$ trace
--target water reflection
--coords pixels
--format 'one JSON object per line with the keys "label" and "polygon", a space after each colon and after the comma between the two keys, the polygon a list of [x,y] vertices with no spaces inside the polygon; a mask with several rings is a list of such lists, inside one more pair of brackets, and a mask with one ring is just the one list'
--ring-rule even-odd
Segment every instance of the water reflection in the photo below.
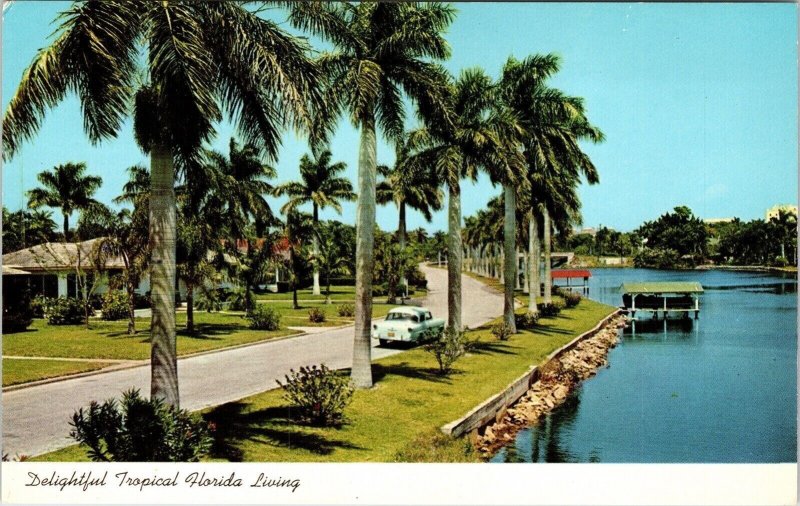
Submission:
{"label": "water reflection", "polygon": [[[515,463],[528,462],[572,463],[581,461],[567,450],[565,434],[568,434],[573,426],[579,410],[580,400],[580,389],[577,389],[567,398],[563,404],[540,420],[537,424],[523,430],[526,436],[518,435],[516,444],[502,449],[491,461],[496,462]],[[599,462],[599,454],[596,450],[589,455],[589,462]]]}
{"label": "water reflection", "polygon": [[742,291],[752,293],[764,293],[780,295],[793,294],[797,293],[797,280],[790,282],[756,283],[747,284],[729,285],[704,285],[705,291],[726,291],[730,290],[737,291]]}
{"label": "water reflection", "polygon": [[660,344],[682,344],[699,345],[700,321],[690,318],[676,318],[672,319],[653,319],[631,320],[622,333],[626,344],[640,344],[645,343]]}

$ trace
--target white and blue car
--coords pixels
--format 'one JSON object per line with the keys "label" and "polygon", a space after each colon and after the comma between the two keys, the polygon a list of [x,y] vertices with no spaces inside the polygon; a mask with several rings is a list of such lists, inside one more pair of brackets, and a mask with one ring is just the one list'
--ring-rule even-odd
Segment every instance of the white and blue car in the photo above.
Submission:
{"label": "white and blue car", "polygon": [[372,337],[378,339],[382,346],[391,341],[413,342],[422,340],[429,337],[435,332],[441,332],[444,328],[445,321],[440,318],[434,318],[428,308],[420,307],[405,306],[391,309],[384,320],[373,324]]}

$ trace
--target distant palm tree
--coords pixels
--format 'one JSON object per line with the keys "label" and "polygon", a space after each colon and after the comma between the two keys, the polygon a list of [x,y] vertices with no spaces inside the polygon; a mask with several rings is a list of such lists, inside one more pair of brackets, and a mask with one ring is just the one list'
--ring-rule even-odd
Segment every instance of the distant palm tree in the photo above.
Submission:
{"label": "distant palm tree", "polygon": [[314,236],[316,233],[311,216],[296,209],[289,209],[286,214],[286,219],[283,229],[283,235],[287,245],[289,256],[288,262],[290,282],[290,288],[293,294],[293,309],[300,309],[297,293],[299,278],[299,262],[303,258],[304,244],[303,239],[309,236]]}
{"label": "distant palm tree", "polygon": [[[152,323],[151,328],[151,395],[177,406],[179,401],[174,301],[175,279],[175,224],[174,164],[187,167],[204,142],[213,137],[216,123],[228,115],[243,136],[272,158],[276,157],[283,126],[303,126],[309,122],[309,105],[317,104],[317,68],[307,55],[310,46],[282,31],[276,23],[259,17],[238,2],[131,2],[127,0],[91,0],[73,3],[62,15],[51,46],[41,49],[23,75],[18,89],[10,102],[3,121],[3,155],[7,161],[37,132],[47,111],[65,99],[69,91],[78,94],[86,132],[92,143],[117,136],[133,106],[135,137],[141,148],[150,155],[151,182],[150,213]],[[141,75],[147,75],[148,82],[140,86]]]}
{"label": "distant palm tree", "polygon": [[2,209],[2,247],[4,252],[10,252],[15,251],[38,244],[52,241],[56,236],[56,225],[52,218],[52,212],[45,210],[28,210],[22,209],[15,212],[9,212],[5,206]]}
{"label": "distant palm tree", "polygon": [[37,177],[42,186],[28,191],[29,207],[35,209],[45,206],[61,209],[63,217],[63,232],[65,241],[69,239],[69,216],[75,211],[82,211],[100,203],[92,197],[102,184],[102,178],[97,176],[85,175],[86,163],[68,163],[55,166],[51,171],[40,172]]}
{"label": "distant palm tree", "polygon": [[[302,181],[286,183],[275,188],[275,195],[287,195],[290,199],[280,210],[285,214],[309,202],[312,204],[312,213],[313,225],[316,230],[319,226],[319,210],[329,206],[341,214],[342,210],[340,201],[351,201],[356,199],[351,182],[345,178],[337,176],[346,169],[346,163],[340,162],[331,164],[332,154],[329,150],[323,150],[320,154],[315,153],[313,159],[304,154],[300,162],[300,173]],[[313,273],[313,295],[320,295],[319,269],[315,266]],[[315,234],[312,239],[313,254],[319,255],[319,241]]]}
{"label": "distant palm tree", "polygon": [[448,240],[447,249],[448,271],[448,328],[458,331],[462,330],[461,315],[461,274],[463,257],[461,227],[461,178],[476,180],[479,169],[490,167],[497,163],[507,146],[499,136],[500,130],[496,128],[497,117],[491,114],[494,103],[493,84],[488,76],[480,69],[463,70],[456,82],[450,86],[449,103],[451,110],[451,121],[446,123],[429,121],[426,127],[411,132],[409,141],[415,153],[413,157],[416,164],[435,168],[438,181],[444,182],[448,189]]}
{"label": "distant palm tree", "polygon": [[350,260],[345,256],[340,255],[336,239],[331,233],[324,233],[318,241],[318,251],[312,254],[311,261],[314,268],[319,270],[325,277],[326,283],[325,300],[325,304],[331,304],[331,299],[330,295],[331,287],[331,283],[330,279],[332,274],[348,275],[352,274],[349,267]]}
{"label": "distant palm tree", "polygon": [[[538,229],[535,225],[541,213],[544,248],[544,301],[549,304],[552,296],[551,273],[551,217],[555,212],[560,223],[579,217],[580,202],[575,191],[583,174],[591,185],[599,181],[597,170],[589,158],[581,149],[579,141],[601,142],[604,138],[602,132],[588,122],[582,98],[568,96],[547,85],[547,80],[559,70],[559,58],[551,54],[530,56],[520,61],[510,57],[503,68],[502,93],[506,103],[514,112],[525,132],[523,136],[527,166],[527,179],[530,189],[526,194],[529,210],[529,259],[530,279],[538,274]],[[530,296],[529,311],[536,312],[536,296]],[[531,279],[535,283],[533,292],[538,293],[538,280]]]}
{"label": "distant palm tree", "polygon": [[[432,211],[439,211],[442,207],[444,195],[436,181],[434,171],[429,168],[415,166],[414,159],[410,157],[410,148],[406,134],[397,144],[396,153],[396,160],[393,168],[383,165],[377,167],[378,174],[383,178],[376,186],[376,200],[379,205],[393,203],[398,207],[399,219],[397,235],[400,248],[405,250],[407,237],[406,224],[406,212],[407,206],[421,213],[427,222],[432,221]],[[404,272],[400,272],[401,284],[406,285],[407,281]]]}
{"label": "distant palm tree", "polygon": [[455,12],[451,7],[437,3],[375,2],[346,3],[294,2],[290,17],[296,27],[306,30],[332,43],[336,51],[322,54],[320,64],[327,73],[329,86],[325,94],[325,107],[320,109],[318,137],[322,137],[333,129],[342,110],[348,111],[352,124],[361,130],[358,176],[356,279],[354,358],[351,376],[356,388],[372,387],[371,358],[371,328],[374,239],[377,144],[376,133],[378,125],[388,139],[398,139],[403,131],[405,114],[403,91],[419,106],[419,111],[424,117],[441,116],[446,112],[443,101],[446,72],[442,67],[428,60],[449,58],[450,51],[443,32],[453,20]]}

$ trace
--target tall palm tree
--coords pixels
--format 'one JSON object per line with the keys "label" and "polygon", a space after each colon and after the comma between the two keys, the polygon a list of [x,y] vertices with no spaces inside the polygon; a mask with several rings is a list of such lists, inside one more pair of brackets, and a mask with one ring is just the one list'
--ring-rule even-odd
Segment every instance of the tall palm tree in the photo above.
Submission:
{"label": "tall palm tree", "polygon": [[[512,57],[505,64],[501,81],[504,101],[514,112],[524,130],[524,141],[528,180],[530,187],[528,203],[529,209],[529,244],[530,272],[529,277],[533,279],[538,272],[538,229],[534,226],[538,221],[536,210],[541,209],[542,228],[544,237],[545,269],[544,278],[546,303],[551,301],[550,251],[551,245],[551,215],[555,212],[561,215],[577,216],[580,202],[574,191],[583,175],[591,185],[599,181],[597,170],[580,146],[578,141],[585,140],[600,142],[604,139],[602,132],[588,122],[582,99],[565,95],[558,90],[548,86],[547,80],[559,70],[560,64],[557,55],[531,55],[520,62]],[[536,298],[531,296],[529,306],[530,312],[536,312]]]}
{"label": "tall palm tree", "polygon": [[[287,195],[289,200],[280,211],[286,214],[302,205],[311,202],[313,226],[316,230],[319,226],[319,211],[329,206],[341,215],[342,209],[340,201],[351,201],[357,199],[349,180],[338,175],[347,169],[344,161],[331,164],[332,154],[328,149],[318,153],[314,153],[313,159],[307,155],[303,155],[300,162],[300,169],[301,181],[284,183],[275,189],[275,195]],[[314,265],[313,274],[313,295],[320,295],[319,269]],[[312,242],[312,249],[314,256],[319,254],[319,238],[314,234]]]}
{"label": "tall palm tree", "polygon": [[[383,165],[377,167],[378,174],[383,178],[376,186],[376,198],[377,204],[382,205],[393,203],[397,206],[399,215],[397,236],[400,248],[405,250],[407,237],[406,224],[406,212],[407,206],[421,213],[427,222],[432,221],[432,212],[441,210],[443,202],[443,193],[435,180],[435,173],[428,168],[414,166],[414,158],[410,158],[411,151],[408,141],[408,136],[404,135],[396,146],[396,160],[393,168]],[[407,282],[404,272],[399,272],[401,284],[405,286]]]}
{"label": "tall palm tree", "polygon": [[390,140],[399,138],[403,130],[405,114],[403,92],[416,102],[422,116],[443,116],[446,110],[443,100],[446,73],[440,66],[430,61],[449,57],[450,51],[442,33],[455,17],[451,7],[437,3],[371,2],[353,3],[297,2],[292,4],[291,19],[296,27],[309,31],[333,43],[335,51],[321,55],[320,63],[328,76],[328,86],[325,95],[325,107],[319,111],[319,138],[330,132],[342,110],[347,111],[354,126],[360,129],[357,217],[356,315],[352,380],[357,388],[372,387],[371,356],[371,323],[374,238],[377,149],[376,131],[379,126]]}
{"label": "tall palm tree", "polygon": [[63,217],[63,232],[65,241],[69,239],[69,217],[75,211],[85,210],[99,203],[92,197],[102,184],[102,179],[98,176],[85,175],[86,163],[69,163],[58,165],[50,171],[42,171],[36,176],[42,186],[28,191],[29,207],[35,209],[45,206],[61,209]]}
{"label": "tall palm tree", "polygon": [[[78,94],[84,119],[84,129],[92,143],[116,136],[134,104],[134,128],[137,141],[150,158],[151,183],[150,214],[152,321],[151,330],[151,395],[177,407],[179,400],[174,308],[176,224],[175,220],[174,163],[192,159],[205,141],[212,137],[215,123],[228,115],[245,139],[273,158],[277,155],[282,126],[301,126],[310,119],[309,103],[316,101],[315,85],[318,74],[316,65],[307,57],[308,45],[282,31],[274,22],[260,18],[237,2],[131,2],[127,0],[90,0],[75,3],[62,14],[52,44],[39,52],[23,74],[21,82],[4,115],[3,155],[6,161],[19,152],[24,142],[33,138],[48,110],[61,102],[70,91]],[[146,75],[146,83],[140,86],[141,76]]]}
{"label": "tall palm tree", "polygon": [[462,330],[461,313],[461,277],[463,250],[461,228],[461,178],[476,180],[479,169],[492,167],[499,161],[506,148],[505,141],[500,138],[500,131],[497,127],[497,117],[491,113],[495,103],[492,80],[480,69],[467,69],[462,72],[456,82],[451,85],[449,97],[452,121],[446,124],[429,121],[427,126],[410,133],[410,142],[416,152],[413,156],[419,165],[434,167],[439,181],[443,181],[448,187],[448,328],[456,332]]}

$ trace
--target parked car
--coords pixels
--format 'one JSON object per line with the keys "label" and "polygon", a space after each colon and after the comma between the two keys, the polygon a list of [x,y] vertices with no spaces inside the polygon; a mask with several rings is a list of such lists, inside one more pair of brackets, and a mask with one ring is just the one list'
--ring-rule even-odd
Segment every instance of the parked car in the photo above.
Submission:
{"label": "parked car", "polygon": [[422,340],[437,332],[441,332],[444,328],[445,321],[440,318],[434,318],[428,308],[420,307],[405,306],[391,309],[384,320],[373,324],[372,337],[379,339],[380,344],[384,345],[391,341],[413,342]]}

